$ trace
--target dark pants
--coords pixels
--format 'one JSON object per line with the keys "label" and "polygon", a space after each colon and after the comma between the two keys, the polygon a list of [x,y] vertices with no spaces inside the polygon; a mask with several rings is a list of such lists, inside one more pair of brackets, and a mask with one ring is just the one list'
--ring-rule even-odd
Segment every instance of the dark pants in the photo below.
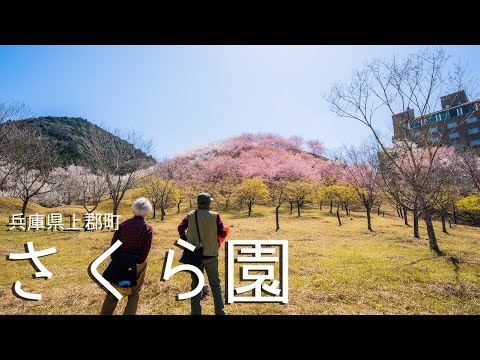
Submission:
{"label": "dark pants", "polygon": [[[132,288],[132,293],[128,297],[127,305],[124,310],[123,315],[135,315],[137,310],[139,300],[139,296],[141,292],[141,288],[143,284],[146,270],[147,263],[146,261],[141,264],[137,264],[137,285]],[[113,296],[110,292],[108,292],[103,303],[100,315],[112,315],[116,307],[118,302],[117,298]]]}
{"label": "dark pants", "polygon": [[[218,258],[219,257],[215,256],[210,258],[202,259],[201,271],[205,270],[207,274],[208,280],[212,293],[214,302],[215,314],[218,315],[225,315],[224,308],[224,304],[222,294],[221,284],[219,276],[218,265]],[[201,303],[201,292],[195,296],[191,298],[191,315],[201,315],[202,310]],[[196,275],[192,274],[192,281],[191,288],[192,290],[196,288],[198,284],[198,280]]]}

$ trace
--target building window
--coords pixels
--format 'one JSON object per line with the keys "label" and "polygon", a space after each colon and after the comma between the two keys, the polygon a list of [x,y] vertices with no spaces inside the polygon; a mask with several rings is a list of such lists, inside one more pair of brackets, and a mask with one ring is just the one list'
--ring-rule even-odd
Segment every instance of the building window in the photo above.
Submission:
{"label": "building window", "polygon": [[471,124],[477,122],[477,117],[471,117],[467,119],[466,122],[467,124]]}
{"label": "building window", "polygon": [[476,127],[474,128],[472,128],[468,129],[468,134],[473,135],[471,134],[476,134],[480,132],[480,128]]}
{"label": "building window", "polygon": [[459,132],[454,132],[450,134],[449,135],[449,139],[454,139],[459,137]]}
{"label": "building window", "polygon": [[431,117],[427,119],[426,120],[427,125],[429,123],[433,123],[438,121],[437,119],[437,115],[435,115]]}
{"label": "building window", "polygon": [[420,126],[421,126],[421,122],[419,121],[412,121],[409,125],[411,129],[416,128]]}
{"label": "building window", "polygon": [[449,111],[449,117],[452,118],[457,116],[457,109],[453,109]]}
{"label": "building window", "polygon": [[430,133],[434,133],[438,132],[438,128],[436,127],[432,127],[429,129]]}
{"label": "building window", "polygon": [[477,139],[470,141],[470,145],[473,146],[480,146],[480,139]]}
{"label": "building window", "polygon": [[448,129],[452,129],[456,127],[457,127],[457,122],[450,122],[452,123],[448,123],[447,126]]}
{"label": "building window", "polygon": [[438,143],[440,141],[440,137],[432,137],[431,139],[432,143]]}
{"label": "building window", "polygon": [[439,114],[438,115],[440,120],[444,120],[449,118],[448,116],[448,112],[444,112]]}
{"label": "building window", "polygon": [[475,109],[475,107],[472,103],[471,105],[467,105],[462,107],[462,110],[463,114],[467,114],[474,111]]}

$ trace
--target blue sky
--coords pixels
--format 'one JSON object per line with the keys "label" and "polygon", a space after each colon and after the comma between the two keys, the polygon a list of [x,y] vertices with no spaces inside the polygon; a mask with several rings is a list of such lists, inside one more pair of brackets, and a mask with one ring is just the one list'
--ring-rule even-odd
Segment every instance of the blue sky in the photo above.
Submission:
{"label": "blue sky", "polygon": [[[0,46],[0,100],[20,100],[30,106],[35,116],[64,116],[83,117],[94,123],[125,132],[134,129],[154,141],[156,157],[168,157],[194,147],[246,132],[273,132],[284,136],[299,135],[308,139],[317,138],[331,149],[347,144],[358,144],[370,134],[363,125],[352,120],[336,118],[322,97],[333,81],[349,79],[352,70],[373,57],[388,57],[394,54],[403,55],[417,51],[418,46],[343,46]],[[467,61],[473,70],[480,68],[480,46],[446,46],[447,50],[453,55]]]}

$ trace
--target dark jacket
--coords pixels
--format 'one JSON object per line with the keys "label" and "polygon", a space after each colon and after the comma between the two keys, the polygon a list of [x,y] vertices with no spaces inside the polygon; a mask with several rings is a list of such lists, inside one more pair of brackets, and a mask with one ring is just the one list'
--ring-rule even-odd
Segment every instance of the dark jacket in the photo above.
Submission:
{"label": "dark jacket", "polygon": [[121,247],[112,254],[112,258],[123,252],[129,252],[137,254],[137,263],[142,263],[146,260],[150,250],[153,236],[153,230],[151,225],[146,224],[143,217],[139,216],[133,216],[135,217],[125,220],[119,225],[119,229],[115,231],[111,243],[112,245],[119,239],[122,243]]}
{"label": "dark jacket", "polygon": [[124,281],[129,281],[126,287],[130,286],[131,287],[136,286],[137,282],[137,272],[136,263],[137,255],[133,253],[127,252],[121,252],[114,257],[104,272],[102,276],[108,281],[116,285],[120,286],[122,285],[118,284]]}

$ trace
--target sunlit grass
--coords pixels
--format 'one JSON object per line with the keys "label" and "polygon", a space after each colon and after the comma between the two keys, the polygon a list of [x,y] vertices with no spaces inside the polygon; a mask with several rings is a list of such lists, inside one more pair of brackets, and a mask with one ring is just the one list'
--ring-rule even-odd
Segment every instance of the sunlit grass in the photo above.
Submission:
{"label": "sunlit grass", "polygon": [[[429,250],[424,226],[420,228],[422,239],[413,239],[413,231],[390,211],[384,217],[375,215],[373,219],[374,232],[367,231],[364,213],[356,212],[350,216],[342,215],[343,226],[339,227],[335,215],[313,208],[304,209],[299,219],[294,212],[291,216],[287,207],[282,209],[280,221],[281,231],[275,232],[274,208],[254,206],[251,219],[246,217],[247,209],[221,212],[225,224],[230,227],[230,239],[289,239],[289,304],[234,304],[225,306],[229,314],[480,314],[480,232],[478,228],[456,225],[447,234],[443,234],[439,223],[435,223],[440,247],[447,255],[440,258]],[[0,198],[0,253],[3,261],[0,279],[0,314],[98,314],[105,292],[91,280],[87,272],[88,265],[108,247],[112,236],[112,232],[33,232],[7,231],[8,214],[19,212],[22,204],[17,200]],[[172,245],[178,237],[177,226],[187,210],[182,208],[180,215],[172,208],[163,223],[158,219],[147,220],[154,226],[154,240],[147,269],[146,279],[138,310],[138,314],[189,314],[189,301],[175,301],[176,294],[189,290],[190,274],[178,273],[165,283],[160,280],[166,249],[175,249],[175,260],[179,258],[180,250]],[[11,252],[24,252],[23,244],[33,240],[36,250],[55,246],[58,253],[41,258],[42,263],[54,274],[50,280],[32,279],[34,270],[28,261],[10,261],[5,258]],[[22,281],[24,290],[43,294],[42,301],[24,301],[14,296],[10,288],[16,280]],[[27,213],[45,213],[58,211],[66,215],[76,213],[78,217],[85,212],[78,206],[68,206],[52,209],[45,209],[32,203]],[[213,314],[212,296],[208,296],[203,302],[204,314]],[[124,219],[130,216],[129,200],[119,209]],[[219,260],[222,280],[224,278],[224,252]],[[112,212],[106,202],[99,207],[98,212]],[[121,300],[118,310],[123,310],[125,300]],[[458,259],[458,270],[450,258]]]}

